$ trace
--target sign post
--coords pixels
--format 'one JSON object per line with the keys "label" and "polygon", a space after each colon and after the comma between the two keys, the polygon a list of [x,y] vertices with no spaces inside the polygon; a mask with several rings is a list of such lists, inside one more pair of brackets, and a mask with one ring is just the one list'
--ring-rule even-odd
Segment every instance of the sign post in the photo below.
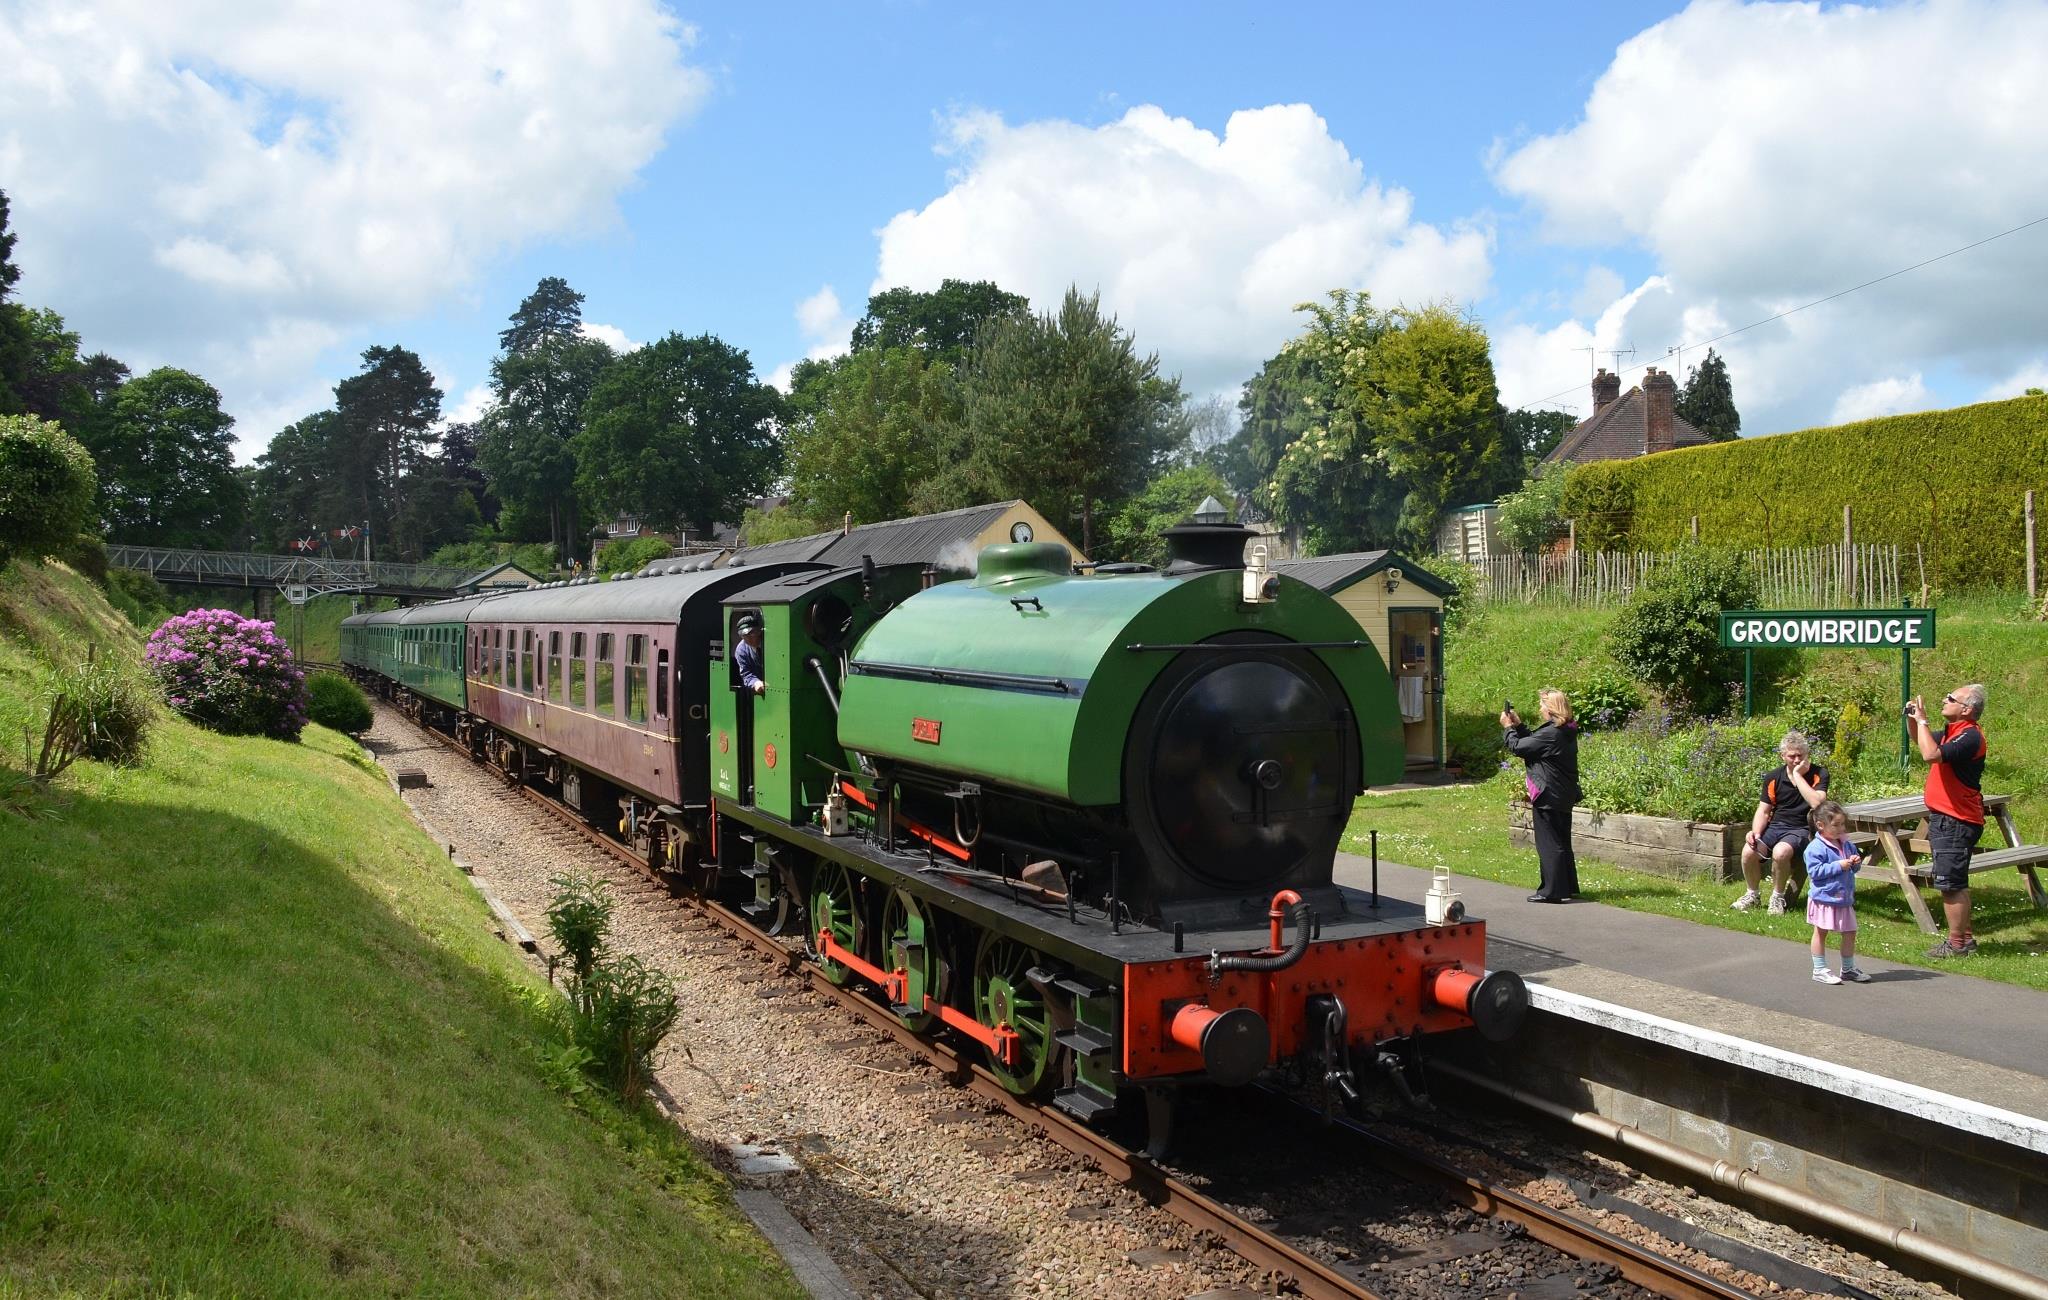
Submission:
{"label": "sign post", "polygon": [[1757,648],[1823,648],[1899,650],[1902,654],[1900,760],[1902,771],[1907,767],[1910,745],[1910,725],[1904,716],[1904,706],[1911,698],[1911,651],[1932,648],[1936,642],[1936,617],[1932,609],[1914,609],[1907,600],[1899,610],[1778,611],[1730,610],[1721,614],[1721,646],[1744,650],[1744,717],[1753,716],[1753,655]]}

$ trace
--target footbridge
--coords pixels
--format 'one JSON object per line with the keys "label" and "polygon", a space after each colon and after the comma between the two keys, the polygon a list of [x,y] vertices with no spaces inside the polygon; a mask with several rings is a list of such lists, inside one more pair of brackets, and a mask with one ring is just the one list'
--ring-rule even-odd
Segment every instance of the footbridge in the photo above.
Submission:
{"label": "footbridge", "polygon": [[323,594],[346,593],[391,597],[407,602],[450,597],[478,574],[460,567],[279,555],[109,544],[105,548],[109,566],[145,572],[162,583],[215,587],[244,587],[256,590],[259,612],[264,613],[278,591],[300,600]]}

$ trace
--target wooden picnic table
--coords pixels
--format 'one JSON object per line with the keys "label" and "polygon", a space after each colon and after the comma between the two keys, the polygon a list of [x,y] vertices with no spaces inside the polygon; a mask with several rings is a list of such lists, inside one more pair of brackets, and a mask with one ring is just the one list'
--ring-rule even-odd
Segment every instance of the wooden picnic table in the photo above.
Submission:
{"label": "wooden picnic table", "polygon": [[[1918,879],[1931,875],[1931,863],[1917,863],[1914,858],[1932,853],[1923,828],[1928,811],[1923,797],[1915,794],[1848,805],[1844,809],[1852,835],[1860,843],[1874,843],[1883,850],[1887,864],[1923,931],[1934,933],[1938,927],[1918,887]],[[2048,863],[2048,845],[2023,845],[2009,811],[2010,795],[1983,795],[1987,820],[1996,820],[2007,847],[1986,852],[1981,848],[1972,856],[1971,872],[2012,866],[2022,874],[2030,900],[2036,908],[2048,909],[2048,894],[2037,877],[2035,867]]]}

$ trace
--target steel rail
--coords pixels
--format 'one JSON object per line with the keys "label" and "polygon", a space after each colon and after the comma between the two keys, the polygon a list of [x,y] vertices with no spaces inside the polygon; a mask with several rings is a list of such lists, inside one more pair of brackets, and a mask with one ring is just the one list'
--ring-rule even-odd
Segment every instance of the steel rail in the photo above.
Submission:
{"label": "steel rail", "polygon": [[[672,904],[709,920],[772,959],[830,1001],[845,1008],[945,1075],[949,1082],[989,1101],[1071,1154],[1083,1158],[1196,1231],[1211,1234],[1246,1261],[1284,1281],[1307,1300],[1380,1300],[1364,1281],[1345,1274],[1249,1221],[1177,1178],[1140,1152],[1131,1150],[1064,1113],[1016,1096],[959,1047],[909,1030],[893,1013],[856,989],[833,984],[802,949],[789,947],[722,905],[676,889],[674,882],[555,798],[501,775],[520,796],[553,814],[584,839],[662,888]],[[1407,1181],[1435,1186],[1475,1213],[1520,1224],[1532,1238],[1564,1254],[1613,1267],[1628,1281],[1677,1300],[1755,1300],[1753,1294],[1645,1249],[1591,1223],[1459,1170],[1431,1155],[1399,1144],[1346,1117],[1335,1123],[1370,1150],[1376,1161]],[[481,766],[490,766],[456,738],[416,722],[418,728]]]}

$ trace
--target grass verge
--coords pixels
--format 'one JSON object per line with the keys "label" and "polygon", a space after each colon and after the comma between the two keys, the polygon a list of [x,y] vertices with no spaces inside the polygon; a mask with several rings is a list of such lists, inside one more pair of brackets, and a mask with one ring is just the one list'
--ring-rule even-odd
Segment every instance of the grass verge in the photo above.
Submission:
{"label": "grass verge", "polygon": [[[166,718],[138,768],[81,763],[66,780],[57,817],[0,821],[0,1153],[0,1292],[261,1295],[801,1295],[785,1269],[732,1206],[723,1182],[664,1121],[613,1106],[563,1064],[560,1002],[494,937],[480,898],[408,818],[382,776],[350,740],[311,726],[302,744],[215,736]],[[0,735],[17,735],[29,716],[36,648],[89,636],[133,652],[134,634],[67,570],[16,567],[0,577]]]}

